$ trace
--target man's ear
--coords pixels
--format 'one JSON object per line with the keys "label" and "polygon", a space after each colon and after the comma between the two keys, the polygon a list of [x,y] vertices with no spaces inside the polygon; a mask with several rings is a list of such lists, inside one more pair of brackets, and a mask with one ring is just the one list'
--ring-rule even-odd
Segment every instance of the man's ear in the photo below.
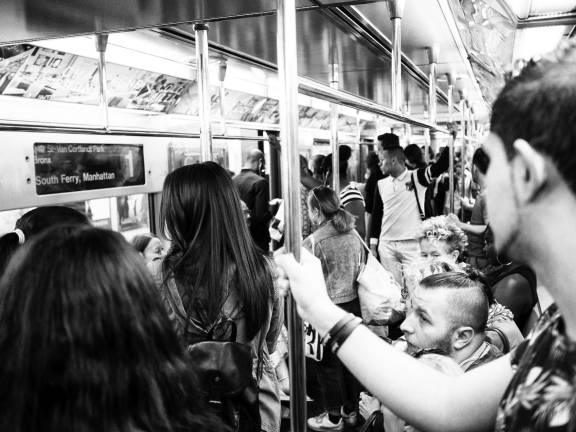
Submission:
{"label": "man's ear", "polygon": [[475,334],[475,332],[472,327],[466,326],[461,326],[456,329],[453,333],[452,337],[452,341],[453,349],[457,351],[462,349],[466,347],[472,340]]}
{"label": "man's ear", "polygon": [[548,179],[549,173],[544,156],[538,152],[526,141],[522,139],[517,139],[513,144],[516,151],[516,155],[512,163],[512,167],[514,174],[514,186],[516,189],[516,195],[521,203],[526,203],[534,200],[545,184]]}

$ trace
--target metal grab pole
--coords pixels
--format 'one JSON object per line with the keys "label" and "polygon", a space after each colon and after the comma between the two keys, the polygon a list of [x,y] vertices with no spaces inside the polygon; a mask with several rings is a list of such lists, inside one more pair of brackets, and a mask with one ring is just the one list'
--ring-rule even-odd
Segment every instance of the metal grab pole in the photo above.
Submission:
{"label": "metal grab pole", "polygon": [[211,104],[209,88],[209,77],[208,64],[209,60],[208,47],[208,27],[205,23],[194,24],[196,50],[196,54],[198,73],[198,85],[200,125],[200,133],[201,161],[212,161],[212,142],[211,119]]}
{"label": "metal grab pole", "polygon": [[[281,143],[282,190],[284,201],[286,228],[285,233],[285,247],[287,252],[292,252],[297,260],[300,261],[301,235],[300,177],[298,146],[298,123],[299,119],[298,94],[297,57],[296,34],[296,7],[295,0],[277,0],[277,38],[278,68],[280,87],[280,102],[279,107],[282,138]],[[295,301],[289,296],[288,308],[289,360],[291,393],[290,414],[292,432],[306,432],[307,428],[306,421],[306,383],[303,322],[297,313]]]}
{"label": "metal grab pole", "polygon": [[393,27],[392,42],[392,62],[391,66],[392,96],[392,108],[400,113],[402,109],[402,90],[401,71],[402,67],[401,50],[401,23],[405,4],[405,0],[388,0],[388,6]]}
{"label": "metal grab pole", "polygon": [[225,114],[226,116],[225,107],[225,89],[224,84],[227,68],[227,63],[226,59],[221,59],[219,66],[219,109],[221,118],[222,130],[222,134],[226,136],[226,123]]}
{"label": "metal grab pole", "polygon": [[[339,195],[340,189],[339,151],[338,148],[338,105],[334,103],[330,103],[330,123],[331,139],[332,161],[332,186],[337,195]],[[330,87],[338,91],[339,81],[339,72],[337,63],[332,63],[330,66]]]}
{"label": "metal grab pole", "polygon": [[[449,139],[449,212],[454,214],[454,152],[455,136],[453,133]],[[452,75],[448,74],[447,76],[448,80],[448,106],[449,122],[451,125],[453,121],[454,101],[454,87]]]}
{"label": "metal grab pole", "polygon": [[428,48],[428,56],[430,68],[429,83],[429,120],[431,124],[436,124],[437,118],[437,88],[436,79],[437,71],[438,53],[439,49],[437,45],[433,45],[432,47]]}
{"label": "metal grab pole", "polygon": [[107,87],[106,68],[105,55],[108,39],[108,34],[98,34],[96,37],[96,48],[99,54],[98,61],[99,87],[100,106],[101,106],[104,118],[104,129],[109,132],[110,130],[109,114],[107,100]]}
{"label": "metal grab pole", "polygon": [[[461,154],[461,188],[460,199],[464,198],[466,195],[465,174],[466,160],[466,141],[467,137],[466,122],[466,117],[467,103],[463,95],[461,98],[461,129],[462,133]],[[464,220],[465,211],[464,206],[461,206],[461,220]]]}

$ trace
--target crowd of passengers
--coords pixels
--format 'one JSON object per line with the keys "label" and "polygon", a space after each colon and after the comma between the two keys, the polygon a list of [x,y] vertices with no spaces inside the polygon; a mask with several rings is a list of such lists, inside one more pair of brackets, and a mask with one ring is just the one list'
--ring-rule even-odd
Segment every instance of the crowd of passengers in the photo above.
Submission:
{"label": "crowd of passengers", "polygon": [[[573,260],[576,247],[576,171],[574,114],[576,110],[576,44],[530,65],[504,87],[493,106],[490,135],[473,156],[469,177],[475,200],[459,199],[459,216],[446,212],[446,150],[426,164],[417,146],[401,147],[397,136],[389,132],[378,137],[377,153],[369,155],[366,185],[353,184],[348,174],[351,148],[339,146],[339,195],[332,188],[332,156],[301,160],[301,198],[303,247],[299,262],[280,248],[273,256],[270,232],[281,243],[284,222],[282,212],[272,215],[262,152],[250,151],[241,172],[234,177],[217,163],[207,162],[177,168],[164,179],[161,209],[162,240],[152,235],[134,237],[131,246],[120,234],[92,226],[85,215],[66,206],[39,207],[20,217],[13,231],[0,237],[0,431],[95,431],[141,432],[176,431],[280,431],[281,400],[290,394],[283,298],[289,290],[305,323],[322,338],[323,354],[308,361],[309,394],[322,412],[307,419],[308,428],[317,431],[343,430],[367,422],[373,430],[480,431],[576,431],[576,323]],[[363,324],[357,279],[370,255],[377,257],[401,299],[385,322]],[[544,313],[539,312],[535,275],[556,301]]]}

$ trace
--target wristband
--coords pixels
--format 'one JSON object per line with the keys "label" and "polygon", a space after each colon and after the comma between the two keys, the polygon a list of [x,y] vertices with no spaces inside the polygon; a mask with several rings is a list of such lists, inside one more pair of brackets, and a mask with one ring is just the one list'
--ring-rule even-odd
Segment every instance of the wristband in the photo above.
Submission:
{"label": "wristband", "polygon": [[321,340],[321,343],[326,347],[331,338],[333,338],[348,322],[352,321],[355,317],[352,313],[348,313],[337,322],[326,334]]}
{"label": "wristband", "polygon": [[330,338],[327,344],[328,347],[332,352],[335,355],[346,340],[359,325],[362,324],[362,318],[355,317],[349,321],[335,334]]}

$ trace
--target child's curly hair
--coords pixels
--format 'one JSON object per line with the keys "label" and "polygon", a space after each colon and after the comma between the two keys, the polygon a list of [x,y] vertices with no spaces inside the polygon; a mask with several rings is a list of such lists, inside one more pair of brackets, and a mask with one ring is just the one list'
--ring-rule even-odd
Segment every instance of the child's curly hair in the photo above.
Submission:
{"label": "child's curly hair", "polygon": [[424,238],[431,240],[444,241],[450,246],[451,252],[455,250],[459,251],[460,256],[468,244],[468,238],[462,229],[458,227],[455,223],[450,221],[447,216],[436,216],[423,221],[417,237],[419,241]]}

